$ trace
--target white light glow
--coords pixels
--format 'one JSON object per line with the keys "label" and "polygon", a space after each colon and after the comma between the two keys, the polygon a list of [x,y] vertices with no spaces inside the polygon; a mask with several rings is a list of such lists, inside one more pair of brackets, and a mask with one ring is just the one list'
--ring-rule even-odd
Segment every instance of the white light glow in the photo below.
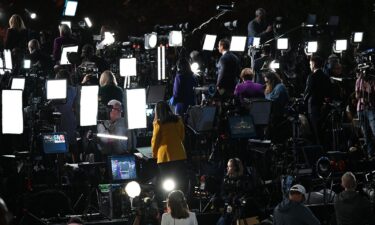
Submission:
{"label": "white light glow", "polygon": [[362,42],[363,38],[363,32],[356,32],[354,33],[354,37],[353,41],[354,43],[358,43]]}
{"label": "white light glow", "polygon": [[86,24],[90,29],[92,27],[92,23],[89,17],[85,17],[84,19],[86,23]]}
{"label": "white light glow", "polygon": [[119,63],[120,65],[120,76],[124,77],[131,76],[135,76],[137,75],[136,64],[136,58],[121,58]]}
{"label": "white light glow", "polygon": [[104,35],[104,40],[101,42],[105,45],[110,45],[114,43],[115,41],[114,34],[110,32],[105,32]]}
{"label": "white light glow", "polygon": [[136,129],[147,128],[146,106],[146,93],[145,89],[127,89],[126,92],[127,111],[127,115],[128,129]]}
{"label": "white light glow", "polygon": [[169,34],[169,46],[174,47],[182,46],[183,39],[182,36],[182,32],[180,31],[171,31]]}
{"label": "white light glow", "polygon": [[162,186],[163,184],[163,189],[168,192],[169,192],[175,189],[176,185],[175,181],[172,179],[167,179],[163,182]]}
{"label": "white light glow", "polygon": [[3,90],[2,93],[2,133],[7,134],[19,134],[23,133],[23,117],[22,94],[22,90]]}
{"label": "white light glow", "polygon": [[110,139],[123,140],[128,140],[128,137],[125,136],[113,135],[102,133],[98,133],[97,136],[98,137]]}
{"label": "white light glow", "polygon": [[144,42],[145,49],[151,49],[156,47],[157,43],[157,33],[153,32],[154,33],[146,34],[145,35],[145,44]]}
{"label": "white light glow", "polygon": [[76,1],[68,1],[67,0],[65,9],[64,14],[66,16],[75,16],[78,4],[78,2]]}
{"label": "white light glow", "polygon": [[60,25],[61,24],[64,24],[68,26],[70,29],[71,27],[71,22],[69,21],[61,21]]}
{"label": "white light glow", "polygon": [[57,80],[47,80],[46,87],[47,96],[45,97],[49,100],[60,99],[66,99],[67,93],[67,80],[65,79],[59,79]]}
{"label": "white light glow", "polygon": [[5,49],[4,52],[5,68],[5,69],[9,69],[9,70],[13,69],[12,65],[12,61],[11,52],[9,49]]}
{"label": "white light glow", "polygon": [[208,35],[208,33],[205,37],[205,38],[204,42],[203,47],[202,49],[204,50],[213,51],[215,46],[217,35]]}
{"label": "white light glow", "polygon": [[80,94],[80,126],[92,126],[97,124],[98,104],[98,96],[99,86],[82,86]]}
{"label": "white light glow", "polygon": [[125,189],[125,190],[127,194],[129,197],[134,198],[140,195],[141,191],[141,188],[138,182],[134,181],[129,182],[126,186]]}
{"label": "white light glow", "polygon": [[36,13],[30,13],[30,18],[32,19],[36,19],[37,17]]}
{"label": "white light glow", "polygon": [[252,46],[257,47],[255,48],[259,48],[260,44],[260,37],[255,37],[253,38],[253,42]]}
{"label": "white light glow", "polygon": [[31,65],[31,60],[25,59],[24,62],[24,68],[26,69],[30,69]]}
{"label": "white light glow", "polygon": [[288,38],[280,38],[278,39],[277,40],[277,49],[282,50],[287,50],[288,48]]}
{"label": "white light glow", "polygon": [[24,90],[25,84],[25,78],[13,78],[12,80],[11,89],[22,90]]}
{"label": "white light glow", "polygon": [[4,68],[4,64],[2,58],[0,58],[0,68]]}
{"label": "white light glow", "polygon": [[158,80],[162,80],[165,79],[165,46],[159,46],[157,50],[157,62],[158,76]]}
{"label": "white light glow", "polygon": [[338,51],[345,51],[347,48],[347,40],[336,40],[335,45],[335,50]]}
{"label": "white light glow", "polygon": [[200,69],[198,68],[200,68],[198,63],[197,62],[193,62],[191,65],[191,69],[194,74],[196,74],[200,72]]}
{"label": "white light glow", "polygon": [[318,46],[318,42],[316,41],[310,41],[309,43],[308,41],[307,48],[307,52],[309,53],[313,53],[317,52]]}
{"label": "white light glow", "polygon": [[278,62],[274,60],[272,61],[271,62],[269,66],[271,70],[275,71],[275,70],[280,68],[280,66],[279,62]]}
{"label": "white light glow", "polygon": [[63,47],[61,57],[60,64],[63,65],[67,65],[71,63],[68,61],[67,54],[69,52],[78,52],[78,46],[69,46],[67,47]]}
{"label": "white light glow", "polygon": [[241,52],[245,50],[247,37],[245,36],[232,36],[230,46],[230,51],[237,51]]}

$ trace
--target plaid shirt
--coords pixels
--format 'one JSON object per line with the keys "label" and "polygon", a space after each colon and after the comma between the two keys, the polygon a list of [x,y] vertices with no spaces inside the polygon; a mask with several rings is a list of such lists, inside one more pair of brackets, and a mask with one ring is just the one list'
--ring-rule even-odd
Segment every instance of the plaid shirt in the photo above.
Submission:
{"label": "plaid shirt", "polygon": [[360,98],[359,96],[357,106],[357,111],[362,111],[367,107],[374,107],[375,105],[375,80],[367,81],[366,81],[361,77],[359,77],[356,82],[355,87],[356,94],[359,94]]}

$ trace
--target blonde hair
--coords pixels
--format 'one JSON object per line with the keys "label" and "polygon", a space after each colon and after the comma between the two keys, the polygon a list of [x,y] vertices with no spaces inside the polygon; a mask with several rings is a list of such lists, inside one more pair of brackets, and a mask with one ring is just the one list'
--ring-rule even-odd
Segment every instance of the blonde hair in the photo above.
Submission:
{"label": "blonde hair", "polygon": [[242,162],[239,158],[232,158],[228,160],[228,163],[231,163],[234,168],[234,173],[232,174],[227,173],[228,176],[233,177],[238,177],[243,176],[244,172],[244,168]]}
{"label": "blonde hair", "polygon": [[26,29],[25,25],[24,24],[23,19],[18,14],[14,14],[10,17],[9,22],[10,29],[11,28],[15,29],[19,31],[20,30]]}
{"label": "blonde hair", "polygon": [[111,85],[111,84],[117,86],[117,82],[115,77],[113,73],[111,71],[107,70],[105,71],[101,74],[99,82],[100,86]]}
{"label": "blonde hair", "polygon": [[243,80],[252,80],[253,78],[253,70],[250,68],[245,68],[241,71],[240,78]]}

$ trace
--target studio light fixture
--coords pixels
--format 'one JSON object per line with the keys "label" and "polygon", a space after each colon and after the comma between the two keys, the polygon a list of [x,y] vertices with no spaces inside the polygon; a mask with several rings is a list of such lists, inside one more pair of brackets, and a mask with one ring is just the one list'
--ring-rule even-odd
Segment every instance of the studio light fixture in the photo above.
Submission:
{"label": "studio light fixture", "polygon": [[78,45],[74,46],[66,46],[62,48],[62,52],[60,61],[60,65],[67,65],[71,64],[68,59],[68,58],[67,54],[73,52],[78,52]]}
{"label": "studio light fixture", "polygon": [[30,69],[31,67],[31,60],[27,59],[25,59],[23,64],[23,68],[26,69]]}
{"label": "studio light fixture", "polygon": [[122,140],[128,140],[128,137],[124,136],[114,135],[103,133],[99,133],[98,132],[97,137],[109,139]]}
{"label": "studio light fixture", "polygon": [[25,84],[25,78],[15,78],[17,77],[13,78],[12,79],[11,89],[16,90],[24,90]]}
{"label": "studio light fixture", "polygon": [[342,39],[340,40],[336,40],[333,45],[333,51],[336,53],[341,53],[342,51],[346,51],[347,49],[347,41],[346,39]]}
{"label": "studio light fixture", "polygon": [[144,37],[144,45],[145,49],[152,49],[156,47],[157,43],[157,33],[155,32],[151,32],[153,33],[145,34]]}
{"label": "studio light fixture", "polygon": [[287,50],[289,47],[288,38],[280,38],[278,39],[277,40],[277,49],[280,50]]}
{"label": "studio light fixture", "polygon": [[147,124],[146,107],[147,109],[146,100],[146,91],[143,87],[143,89],[126,89],[126,112],[128,127],[128,129],[138,129],[147,128]]}
{"label": "studio light fixture", "polygon": [[178,47],[182,46],[183,42],[183,40],[182,31],[171,31],[169,34],[169,46],[174,47]]}
{"label": "studio light fixture", "polygon": [[83,86],[81,87],[80,96],[80,126],[90,126],[97,125],[98,105],[98,96],[99,86],[95,85],[90,85],[92,86]]}
{"label": "studio light fixture", "polygon": [[361,43],[363,41],[363,37],[364,33],[362,32],[354,32],[353,31],[352,36],[353,43]]}
{"label": "studio light fixture", "polygon": [[136,76],[137,74],[136,62],[136,58],[121,58],[119,62],[120,66],[120,76],[125,77],[132,76]]}
{"label": "studio light fixture", "polygon": [[318,42],[316,41],[309,41],[306,43],[305,52],[308,55],[312,55],[312,54],[317,52],[318,46]]}
{"label": "studio light fixture", "polygon": [[214,50],[217,37],[217,35],[213,35],[207,34],[206,33],[203,46],[202,50],[212,51]]}
{"label": "studio light fixture", "polygon": [[230,51],[234,51],[243,52],[245,50],[247,37],[245,36],[232,36],[230,46]]}
{"label": "studio light fixture", "polygon": [[91,28],[92,27],[92,23],[89,17],[85,17],[84,19],[86,24],[88,28]]}
{"label": "studio light fixture", "polygon": [[78,3],[79,2],[75,1],[67,0],[65,6],[65,8],[63,14],[65,16],[69,16],[74,17],[76,14]]}
{"label": "studio light fixture", "polygon": [[62,100],[66,99],[67,95],[67,80],[65,79],[48,79],[46,83],[46,99],[49,100]]}
{"label": "studio light fixture", "polygon": [[157,62],[158,76],[158,80],[164,80],[166,78],[165,75],[165,46],[159,46],[157,50]]}
{"label": "studio light fixture", "polygon": [[22,134],[23,132],[23,112],[22,95],[23,91],[21,90],[2,90],[2,133],[5,134]]}
{"label": "studio light fixture", "polygon": [[71,22],[69,21],[61,21],[60,25],[61,24],[64,24],[68,26],[70,29],[71,27]]}
{"label": "studio light fixture", "polygon": [[6,69],[11,70],[13,69],[12,60],[11,51],[9,49],[5,49],[3,53],[4,53],[5,66],[3,67]]}

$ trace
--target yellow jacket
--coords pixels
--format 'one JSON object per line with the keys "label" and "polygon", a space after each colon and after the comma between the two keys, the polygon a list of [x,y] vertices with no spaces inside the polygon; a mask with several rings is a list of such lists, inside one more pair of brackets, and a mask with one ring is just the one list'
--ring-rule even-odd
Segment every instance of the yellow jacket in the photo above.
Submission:
{"label": "yellow jacket", "polygon": [[157,163],[163,163],[173,161],[182,160],[186,159],[186,153],[183,145],[184,135],[185,137],[184,125],[181,119],[176,123],[172,122],[161,124],[157,121],[153,121],[153,136],[151,142],[153,158],[157,158]]}

